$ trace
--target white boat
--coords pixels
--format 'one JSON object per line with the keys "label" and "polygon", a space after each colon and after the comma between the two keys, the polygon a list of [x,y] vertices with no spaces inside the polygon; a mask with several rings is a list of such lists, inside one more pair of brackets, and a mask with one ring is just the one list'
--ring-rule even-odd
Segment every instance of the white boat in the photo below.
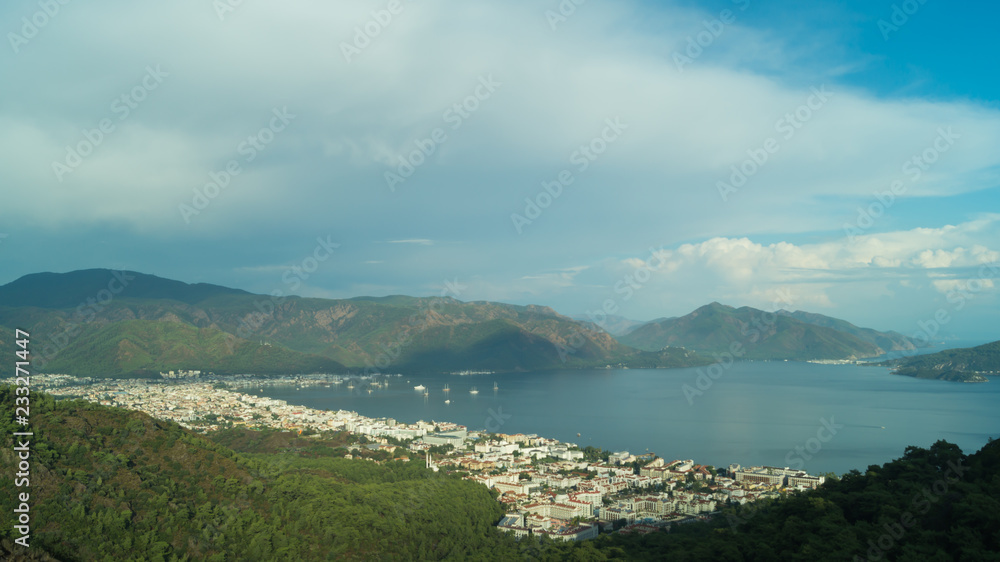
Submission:
{"label": "white boat", "polygon": [[475,388],[477,387],[472,387],[471,391],[470,389],[470,394],[478,394],[479,391]]}
{"label": "white boat", "polygon": [[451,403],[450,399],[446,400],[445,399],[445,404],[449,404]]}
{"label": "white boat", "polygon": [[415,387],[414,385],[414,390],[420,391],[424,391],[426,388],[425,386],[421,385],[416,385]]}

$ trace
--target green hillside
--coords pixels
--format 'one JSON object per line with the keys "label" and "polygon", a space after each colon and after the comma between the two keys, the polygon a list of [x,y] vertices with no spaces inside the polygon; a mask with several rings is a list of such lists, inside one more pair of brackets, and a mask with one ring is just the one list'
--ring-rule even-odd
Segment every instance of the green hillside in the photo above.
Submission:
{"label": "green hillside", "polygon": [[55,273],[42,273],[26,275],[0,288],[0,306],[30,306],[42,308],[63,308],[78,307],[81,303],[105,301],[109,298],[148,298],[167,299],[192,304],[213,296],[224,295],[250,295],[245,291],[208,284],[189,284],[137,272],[102,269],[88,269],[61,274]]}
{"label": "green hillside", "polygon": [[279,346],[263,345],[238,338],[216,329],[195,327],[175,322],[158,322],[146,320],[128,320],[101,326],[88,326],[51,360],[45,364],[45,371],[95,377],[149,374],[154,375],[162,371],[179,370],[201,370],[224,374],[252,372],[262,374],[340,372],[345,370],[342,365],[328,358],[296,352]]}
{"label": "green hillside", "polygon": [[895,331],[881,332],[868,328],[861,328],[844,320],[818,314],[801,311],[790,312],[785,310],[778,310],[777,314],[790,317],[803,322],[834,329],[838,331],[853,335],[876,346],[885,351],[912,351],[917,349],[919,343]]}
{"label": "green hillside", "polygon": [[[484,486],[426,470],[421,462],[387,462],[383,464],[341,458],[344,448],[324,447],[325,440],[310,440],[314,445],[286,447],[280,453],[243,455],[169,422],[155,420],[144,414],[77,401],[56,401],[42,393],[32,395],[31,488],[15,488],[16,454],[9,445],[0,450],[0,508],[10,515],[16,506],[14,490],[30,492],[30,554],[41,559],[47,554],[61,560],[250,560],[413,560],[446,559],[492,560],[512,554],[512,541],[492,528],[503,510]],[[13,389],[0,386],[0,410],[4,435],[21,430],[12,424]],[[12,544],[17,533],[9,523],[0,530],[0,560],[25,550]],[[377,453],[376,458],[388,459],[388,453]]]}
{"label": "green hillside", "polygon": [[653,351],[667,346],[688,348],[703,354],[727,352],[734,343],[740,343],[745,359],[766,360],[783,360],[841,359],[873,357],[884,353],[879,347],[854,335],[831,328],[804,322],[788,316],[760,311],[749,307],[735,308],[713,302],[685,316],[647,324],[620,338],[623,343],[640,349]]}
{"label": "green hillside", "polygon": [[[650,355],[622,344],[603,331],[588,327],[543,306],[519,306],[488,302],[462,302],[452,298],[366,297],[342,300],[254,295],[214,286],[190,285],[137,274],[129,286],[135,293],[124,293],[94,307],[79,305],[80,292],[70,286],[84,273],[105,283],[116,276],[111,271],[98,275],[90,271],[62,275],[44,274],[45,292],[64,290],[75,297],[46,300],[21,279],[0,289],[0,324],[26,326],[40,335],[36,351],[41,369],[76,374],[81,366],[86,373],[158,370],[166,364],[200,362],[196,369],[219,372],[252,370],[253,363],[241,359],[265,353],[253,347],[234,355],[223,333],[244,340],[272,345],[263,367],[270,370],[286,359],[275,355],[278,348],[325,358],[354,370],[410,371],[480,369],[503,371],[641,365],[652,367],[703,365],[709,360],[676,350]],[[152,331],[149,325],[135,321],[157,322],[194,329],[178,333],[176,329]],[[304,371],[315,359],[289,358],[288,370]],[[71,342],[66,349],[51,340]],[[98,331],[119,324],[111,333]],[[88,356],[107,352],[107,357]]]}
{"label": "green hillside", "polygon": [[950,349],[935,353],[897,360],[890,363],[896,365],[895,374],[928,379],[935,379],[962,382],[986,382],[989,376],[1000,375],[1000,341],[998,341],[971,348]]}

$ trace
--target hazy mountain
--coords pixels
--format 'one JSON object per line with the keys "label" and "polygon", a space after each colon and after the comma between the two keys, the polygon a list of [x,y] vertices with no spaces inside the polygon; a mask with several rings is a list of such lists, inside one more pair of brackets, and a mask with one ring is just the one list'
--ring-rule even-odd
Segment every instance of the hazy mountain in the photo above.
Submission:
{"label": "hazy mountain", "polygon": [[600,324],[594,322],[587,314],[571,316],[572,318],[593,328],[602,330],[616,337],[622,336],[647,323],[648,322],[633,320],[620,316],[614,315],[608,315],[602,320]]}
{"label": "hazy mountain", "polygon": [[[869,339],[897,342],[902,345],[906,338],[898,335],[867,332],[846,322],[817,315],[808,322],[798,319],[791,314],[770,313],[748,307],[736,308],[712,302],[685,316],[648,323],[619,338],[625,344],[644,350],[655,350],[665,346],[682,347],[702,353],[722,353],[738,342],[746,359],[786,359],[793,360],[865,358],[883,355],[884,349]],[[829,326],[820,325],[819,322],[827,322]]]}
{"label": "hazy mountain", "polygon": [[892,363],[898,365],[894,372],[898,374],[920,378],[935,379],[963,382],[987,382],[987,376],[1000,375],[1000,340],[971,348],[950,349],[935,353],[893,361]]}
{"label": "hazy mountain", "polygon": [[791,312],[784,310],[778,310],[777,314],[790,317],[807,323],[830,328],[857,336],[863,340],[873,344],[886,351],[912,351],[927,344],[918,345],[915,341],[895,331],[881,332],[868,328],[860,328],[846,321],[819,314],[802,311]]}
{"label": "hazy mountain", "polygon": [[[601,330],[591,329],[544,306],[519,306],[488,302],[462,302],[452,298],[367,297],[339,300],[292,297],[279,298],[211,285],[192,285],[132,272],[123,275],[109,270],[89,270],[80,272],[31,275],[0,288],[0,324],[31,329],[38,365],[48,371],[93,373],[104,370],[115,373],[188,368],[217,371],[246,370],[255,363],[238,359],[251,352],[257,357],[266,356],[265,366],[280,367],[275,348],[301,355],[287,355],[287,372],[336,369],[341,363],[351,369],[377,372],[482,369],[502,371],[615,366],[673,367],[703,364],[708,360],[676,348],[648,353],[625,346]],[[167,322],[183,329],[152,329],[150,322]],[[322,364],[316,356],[334,361]],[[273,349],[259,350],[264,343]]]}
{"label": "hazy mountain", "polygon": [[65,308],[76,307],[92,298],[95,302],[109,298],[144,298],[167,299],[193,304],[214,296],[225,295],[250,295],[245,291],[209,284],[189,284],[137,272],[100,269],[88,269],[61,274],[55,273],[41,273],[26,275],[0,288],[0,306],[33,306],[43,308]]}

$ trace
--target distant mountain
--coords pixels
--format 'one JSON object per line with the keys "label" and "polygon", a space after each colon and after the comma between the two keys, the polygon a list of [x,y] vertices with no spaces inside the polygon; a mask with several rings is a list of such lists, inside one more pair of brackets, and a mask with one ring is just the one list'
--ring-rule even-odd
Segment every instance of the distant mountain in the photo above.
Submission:
{"label": "distant mountain", "polygon": [[915,341],[895,331],[881,332],[868,328],[860,328],[846,321],[818,314],[801,311],[790,312],[786,310],[778,310],[777,314],[790,317],[811,324],[829,328],[856,336],[863,340],[873,344],[885,351],[913,351],[920,347],[925,347],[930,344],[921,343],[919,347]]}
{"label": "distant mountain", "polygon": [[609,334],[616,337],[625,335],[640,326],[646,324],[646,322],[633,320],[621,316],[613,315],[608,315],[602,320],[600,324],[595,323],[588,315],[575,315],[572,318],[591,327],[605,331]]}
{"label": "distant mountain", "polygon": [[[133,272],[126,275],[108,270],[88,270],[79,273],[30,275],[0,288],[0,325],[25,327],[34,331],[34,352],[47,372],[128,374],[162,370],[247,371],[257,363],[238,359],[252,352],[261,362],[259,371],[283,368],[275,350],[288,351],[286,373],[344,368],[369,372],[481,370],[508,371],[616,366],[673,367],[706,364],[709,360],[686,350],[670,349],[645,352],[628,347],[601,330],[591,329],[544,306],[519,306],[489,302],[462,302],[452,298],[367,297],[339,300],[258,295],[214,285],[192,285]],[[151,322],[172,324],[171,329],[153,327]],[[8,336],[0,333],[0,345]]]}
{"label": "distant mountain", "polygon": [[988,382],[988,376],[1000,376],[1000,341],[998,341],[971,348],[950,349],[927,355],[895,360],[888,363],[896,365],[895,374],[927,379],[935,379],[962,382]]}
{"label": "distant mountain", "polygon": [[0,287],[0,306],[18,307],[29,306],[44,308],[65,308],[76,307],[90,299],[96,301],[110,298],[167,299],[194,304],[211,297],[223,295],[250,295],[245,291],[208,284],[189,284],[131,271],[118,271],[103,269],[90,269],[61,274],[55,273],[40,273],[27,275]]}
{"label": "distant mountain", "polygon": [[906,338],[897,334],[885,334],[858,328],[844,321],[815,315],[806,315],[808,322],[795,317],[795,313],[770,313],[748,307],[736,308],[712,302],[685,316],[648,323],[619,338],[621,342],[636,348],[651,351],[667,346],[682,347],[706,354],[721,353],[730,350],[730,346],[739,343],[744,359],[771,360],[854,359],[877,357],[886,351],[874,341],[898,342],[893,345],[904,345]]}

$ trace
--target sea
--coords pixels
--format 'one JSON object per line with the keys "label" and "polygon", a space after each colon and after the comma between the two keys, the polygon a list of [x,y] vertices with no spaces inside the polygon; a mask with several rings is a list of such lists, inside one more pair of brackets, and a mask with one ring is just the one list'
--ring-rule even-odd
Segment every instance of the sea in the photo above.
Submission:
{"label": "sea", "polygon": [[378,388],[367,379],[325,387],[267,386],[250,392],[317,409],[348,410],[373,418],[391,418],[403,423],[445,421],[494,432],[534,434],[570,443],[635,454],[652,452],[669,460],[686,459],[719,467],[764,465],[803,469],[812,474],[837,473],[864,469],[902,457],[907,446],[928,447],[940,439],[956,444],[969,455],[1000,434],[1000,376],[987,383],[960,383],[917,379],[891,374],[888,368],[846,364],[768,361],[718,365],[711,373],[705,368],[568,370],[496,374],[377,377]]}

